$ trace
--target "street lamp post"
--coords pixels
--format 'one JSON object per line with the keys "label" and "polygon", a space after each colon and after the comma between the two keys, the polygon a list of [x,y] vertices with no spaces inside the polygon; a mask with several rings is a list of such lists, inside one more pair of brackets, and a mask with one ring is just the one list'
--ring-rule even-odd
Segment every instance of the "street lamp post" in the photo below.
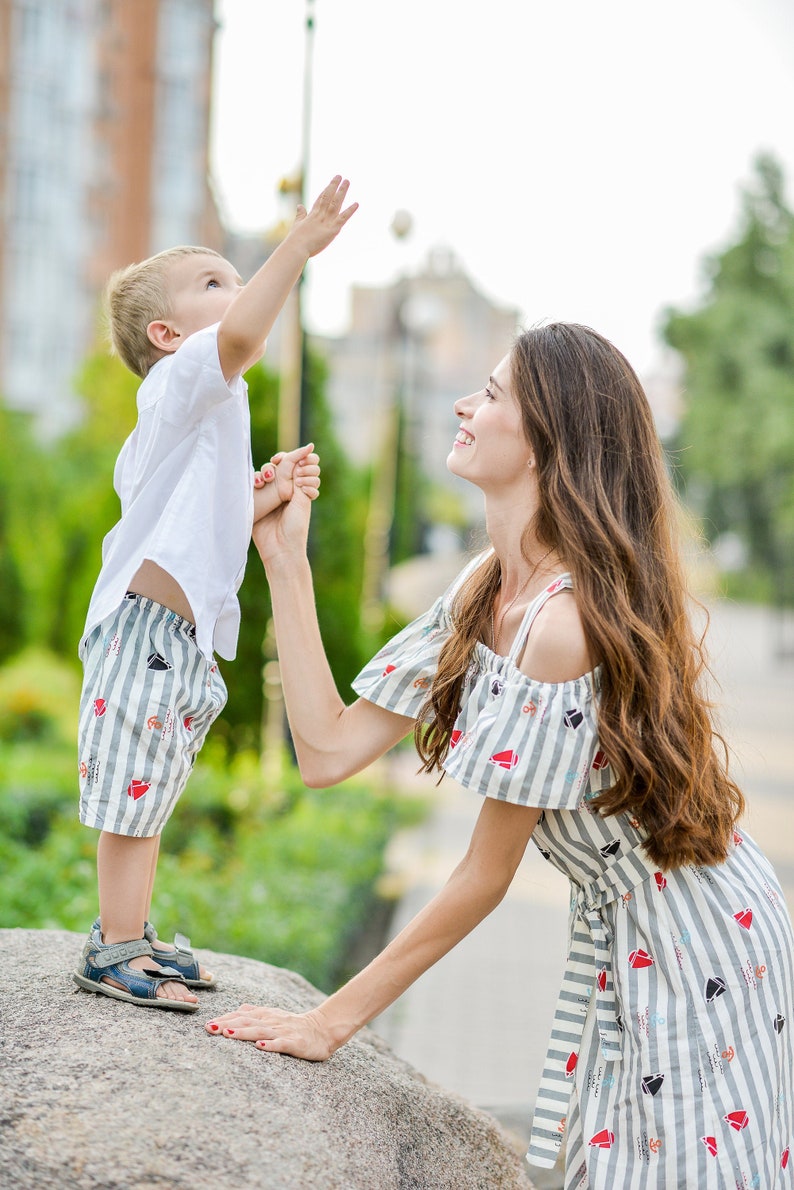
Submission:
{"label": "street lamp post", "polygon": [[[282,336],[279,376],[278,433],[278,448],[282,450],[294,449],[301,443],[306,402],[306,343],[302,315],[302,295],[303,275],[289,295],[281,316]],[[262,643],[263,663],[262,675],[263,711],[260,738],[260,763],[266,782],[276,784],[281,778],[283,750],[286,734],[285,711],[274,625],[271,617]],[[281,180],[278,192],[292,198],[296,204],[305,202],[311,135],[312,64],[314,26],[314,0],[306,0],[302,122],[301,131],[300,164],[296,174]]]}
{"label": "street lamp post", "polygon": [[[406,328],[401,312],[407,298],[408,281],[399,281],[390,305],[385,342],[386,354],[385,403],[381,417],[381,435],[371,480],[370,495],[364,535],[361,610],[362,625],[367,633],[374,636],[380,632],[384,621],[384,585],[390,562],[390,539],[395,511],[402,404],[402,388],[405,380]],[[413,221],[410,212],[400,209],[394,216],[389,229],[398,241],[406,240],[412,229]]]}

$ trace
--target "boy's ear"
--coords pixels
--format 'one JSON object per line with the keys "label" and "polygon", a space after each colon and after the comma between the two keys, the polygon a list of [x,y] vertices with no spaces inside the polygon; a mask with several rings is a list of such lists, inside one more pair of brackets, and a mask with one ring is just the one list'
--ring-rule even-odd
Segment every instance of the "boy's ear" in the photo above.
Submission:
{"label": "boy's ear", "polygon": [[157,320],[147,324],[147,336],[154,347],[165,353],[173,353],[181,343],[181,335],[169,323]]}

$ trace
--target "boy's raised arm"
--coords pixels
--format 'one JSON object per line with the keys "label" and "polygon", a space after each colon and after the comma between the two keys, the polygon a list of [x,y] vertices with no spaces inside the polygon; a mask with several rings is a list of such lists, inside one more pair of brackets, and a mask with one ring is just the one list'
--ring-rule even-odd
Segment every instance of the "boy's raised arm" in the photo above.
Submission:
{"label": "boy's raised arm", "polygon": [[301,204],[298,208],[295,221],[286,237],[229,306],[221,321],[218,334],[219,357],[224,376],[228,380],[261,357],[264,351],[265,341],[292,288],[299,278],[309,258],[317,254],[330,244],[359,206],[356,202],[342,209],[350,184],[337,175],[322,192],[308,213]]}

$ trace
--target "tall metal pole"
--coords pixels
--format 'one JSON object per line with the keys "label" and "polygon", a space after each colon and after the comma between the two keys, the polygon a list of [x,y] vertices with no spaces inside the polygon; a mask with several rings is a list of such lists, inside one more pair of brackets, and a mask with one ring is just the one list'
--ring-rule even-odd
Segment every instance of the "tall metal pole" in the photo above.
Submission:
{"label": "tall metal pole", "polygon": [[[279,380],[278,433],[277,449],[293,450],[302,440],[306,407],[306,349],[302,315],[302,289],[303,279],[302,275],[292,291],[282,312],[282,336]],[[267,783],[276,783],[280,779],[284,744],[286,734],[285,711],[272,618],[268,624],[263,644],[263,719],[261,731],[261,765]],[[312,61],[314,27],[313,0],[306,0],[305,34],[300,159],[297,175],[282,180],[279,187],[282,194],[293,196],[295,202],[305,204],[311,133]]]}
{"label": "tall metal pole", "polygon": [[[361,598],[361,620],[366,632],[375,637],[383,627],[385,611],[384,590],[390,563],[390,539],[395,516],[400,442],[400,429],[407,375],[408,331],[403,312],[410,295],[410,280],[406,274],[392,287],[389,310],[383,336],[382,349],[386,358],[385,397],[379,416],[381,438],[373,469],[363,546],[363,568]],[[390,230],[397,240],[404,241],[411,232],[413,221],[409,211],[401,210],[395,213]]]}
{"label": "tall metal pole", "polygon": [[[306,396],[305,341],[302,318],[302,299],[303,277],[302,275],[289,297],[282,314],[283,327],[279,395],[278,440],[279,449],[289,450],[299,446],[305,428],[305,412],[303,408]],[[300,159],[296,174],[281,181],[280,192],[292,197],[296,203],[305,204],[311,140],[312,67],[314,25],[313,0],[307,0],[305,30]]]}
{"label": "tall metal pole", "polygon": [[304,202],[309,168],[311,141],[313,59],[314,23],[314,0],[306,0],[305,36],[304,57],[302,123],[301,138],[301,169],[300,173],[301,185],[300,201]]}

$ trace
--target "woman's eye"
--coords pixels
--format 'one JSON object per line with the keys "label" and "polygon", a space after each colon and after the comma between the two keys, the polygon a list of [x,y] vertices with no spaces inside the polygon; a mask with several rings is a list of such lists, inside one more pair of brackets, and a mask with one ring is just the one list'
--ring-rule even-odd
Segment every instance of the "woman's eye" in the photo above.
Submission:
{"label": "woman's eye", "polygon": [[488,399],[489,400],[493,400],[494,396],[491,390],[486,385],[485,392]]}
{"label": "woman's eye", "polygon": [[207,282],[207,288],[214,287],[219,287],[219,283],[216,279],[212,278]]}

